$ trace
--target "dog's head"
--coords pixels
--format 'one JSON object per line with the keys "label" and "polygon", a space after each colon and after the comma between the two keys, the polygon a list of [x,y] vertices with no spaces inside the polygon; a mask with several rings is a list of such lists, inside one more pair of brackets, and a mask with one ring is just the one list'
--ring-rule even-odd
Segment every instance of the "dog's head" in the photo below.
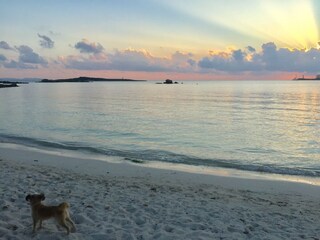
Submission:
{"label": "dog's head", "polygon": [[45,196],[42,192],[41,194],[36,194],[30,195],[29,193],[26,197],[26,201],[30,202],[31,205],[39,203],[44,200],[45,200]]}

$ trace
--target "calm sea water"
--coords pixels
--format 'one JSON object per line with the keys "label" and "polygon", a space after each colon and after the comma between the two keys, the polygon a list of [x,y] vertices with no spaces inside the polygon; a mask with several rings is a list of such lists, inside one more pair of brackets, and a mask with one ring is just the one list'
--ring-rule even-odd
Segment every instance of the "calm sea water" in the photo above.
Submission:
{"label": "calm sea water", "polygon": [[44,84],[36,83],[8,89],[0,89],[0,142],[16,143],[40,148],[63,149],[109,156],[117,156],[129,161],[142,162],[156,161],[201,166],[220,167],[262,172],[320,177],[320,82],[268,81],[225,81],[203,82],[198,81],[175,85],[159,85],[154,82],[124,83],[76,83]]}

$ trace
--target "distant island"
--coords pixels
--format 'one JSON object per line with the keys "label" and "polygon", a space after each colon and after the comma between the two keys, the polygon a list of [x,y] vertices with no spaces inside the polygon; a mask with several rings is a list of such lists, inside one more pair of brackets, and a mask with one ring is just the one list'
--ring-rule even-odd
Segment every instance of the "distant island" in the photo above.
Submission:
{"label": "distant island", "polygon": [[0,88],[6,88],[15,87],[19,87],[18,84],[28,84],[28,82],[14,81],[0,80]]}
{"label": "distant island", "polygon": [[44,83],[61,83],[70,82],[74,83],[83,82],[136,82],[147,81],[145,80],[140,80],[128,79],[120,78],[122,79],[110,78],[103,78],[85,77],[78,77],[78,78],[60,79],[52,79],[54,80],[48,79],[43,79],[39,82]]}
{"label": "distant island", "polygon": [[301,81],[306,80],[320,80],[320,75],[316,75],[316,77],[314,78],[305,78],[303,74],[303,76],[299,78],[295,77],[296,78],[292,79],[298,81],[303,80]]}
{"label": "distant island", "polygon": [[0,83],[12,83],[23,84],[27,84],[31,82],[37,82],[41,80],[40,78],[8,78],[4,77],[6,78],[0,78]]}
{"label": "distant island", "polygon": [[10,82],[0,82],[0,88],[5,88],[14,87],[18,87],[17,83],[13,82],[8,83]]}

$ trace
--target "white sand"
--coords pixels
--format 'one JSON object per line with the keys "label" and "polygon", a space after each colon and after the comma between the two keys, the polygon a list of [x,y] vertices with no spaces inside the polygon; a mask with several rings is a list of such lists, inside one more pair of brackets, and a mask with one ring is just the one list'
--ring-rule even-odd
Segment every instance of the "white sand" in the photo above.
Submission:
{"label": "white sand", "polygon": [[[0,147],[0,165],[1,169],[0,190],[0,239],[320,239],[320,187],[299,183],[280,181],[269,181],[196,174],[167,170],[152,169],[124,163],[115,163],[59,156],[19,149]],[[32,223],[30,205],[24,200],[27,193],[43,192],[46,196],[45,204],[57,204],[63,201],[69,201],[71,216],[77,226],[77,232],[68,235],[52,220],[43,222],[44,228],[39,230],[36,234],[32,234]]]}

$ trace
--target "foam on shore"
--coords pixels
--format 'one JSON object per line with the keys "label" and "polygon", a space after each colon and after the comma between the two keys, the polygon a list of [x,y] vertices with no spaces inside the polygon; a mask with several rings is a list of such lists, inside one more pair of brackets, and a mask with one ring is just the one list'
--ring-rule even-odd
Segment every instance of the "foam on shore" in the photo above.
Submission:
{"label": "foam on shore", "polygon": [[320,196],[320,186],[293,182],[251,179],[200,174],[167,169],[151,168],[115,161],[103,161],[61,156],[48,153],[14,148],[0,147],[1,184],[0,217],[0,238],[24,239],[28,238],[39,239],[65,239],[65,232],[52,221],[44,221],[44,228],[38,231],[34,236],[31,232],[32,224],[30,208],[25,200],[27,193],[42,192],[46,194],[46,204],[56,204],[67,200],[71,206],[71,215],[77,226],[77,232],[69,235],[68,239],[213,239],[218,238],[237,239],[252,238],[256,239],[271,238],[289,239],[298,238],[316,238],[320,232],[318,220],[320,216],[319,204]]}

